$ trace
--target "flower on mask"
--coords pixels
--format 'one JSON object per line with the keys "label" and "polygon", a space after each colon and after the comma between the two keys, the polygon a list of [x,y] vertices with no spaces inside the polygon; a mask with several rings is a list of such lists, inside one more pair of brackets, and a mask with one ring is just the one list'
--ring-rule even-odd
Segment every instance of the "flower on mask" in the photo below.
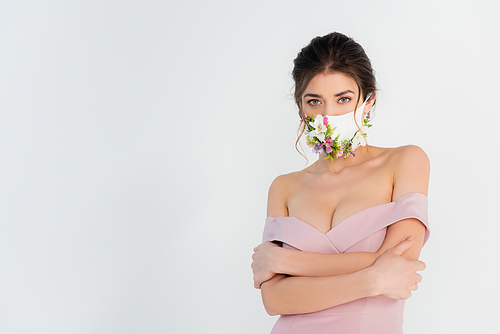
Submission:
{"label": "flower on mask", "polygon": [[364,123],[364,124],[361,128],[361,132],[359,131],[356,133],[352,141],[353,149],[352,148],[353,151],[360,146],[362,146],[366,144],[366,138],[368,133],[370,132],[371,124],[368,124],[368,122],[365,118]]}
{"label": "flower on mask", "polygon": [[320,144],[317,143],[313,145],[313,152],[317,154],[323,153],[323,149]]}
{"label": "flower on mask", "polygon": [[369,124],[370,118],[370,114],[367,114],[361,127],[361,131],[357,131],[352,138],[341,141],[339,140],[340,134],[335,133],[336,127],[332,128],[328,121],[328,117],[320,115],[305,118],[304,131],[306,134],[306,142],[309,147],[312,147],[314,153],[326,155],[326,158],[332,159],[342,157],[346,158],[350,155],[355,156],[354,151],[361,146],[366,145],[366,137],[372,125]]}
{"label": "flower on mask", "polygon": [[307,131],[307,136],[311,142],[314,142],[316,138],[319,142],[320,142],[324,141],[328,128],[328,120],[327,118],[320,115],[319,115],[314,118],[314,115],[312,121],[309,123],[307,128],[311,130]]}
{"label": "flower on mask", "polygon": [[359,147],[360,146],[364,145],[364,139],[365,141],[363,134],[362,135],[359,131],[354,137],[352,141],[352,144],[353,150]]}

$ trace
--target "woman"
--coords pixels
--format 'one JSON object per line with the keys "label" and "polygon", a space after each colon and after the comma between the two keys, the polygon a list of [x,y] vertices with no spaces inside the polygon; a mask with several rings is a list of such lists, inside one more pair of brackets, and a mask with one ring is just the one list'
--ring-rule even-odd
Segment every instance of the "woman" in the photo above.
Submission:
{"label": "woman", "polygon": [[415,146],[384,148],[367,145],[366,135],[370,126],[370,111],[376,100],[376,83],[371,64],[362,47],[353,40],[339,33],[334,33],[311,40],[310,44],[302,49],[294,61],[295,98],[307,142],[320,157],[315,163],[301,171],[279,176],[273,182],[269,189],[268,209],[263,243],[254,249],[252,268],[256,287],[261,289],[264,305],[270,315],[281,315],[271,333],[402,333],[404,299],[409,298],[421,280],[418,272],[426,267],[418,258],[422,247],[428,237],[427,220],[427,195],[429,175],[429,161],[423,150]]}

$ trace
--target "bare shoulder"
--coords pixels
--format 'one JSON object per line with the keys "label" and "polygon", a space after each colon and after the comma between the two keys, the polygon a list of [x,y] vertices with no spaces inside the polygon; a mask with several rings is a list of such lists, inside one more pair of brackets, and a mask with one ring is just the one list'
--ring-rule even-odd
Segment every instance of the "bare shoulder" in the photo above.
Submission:
{"label": "bare shoulder", "polygon": [[419,192],[427,195],[430,172],[430,162],[428,156],[422,148],[414,145],[407,145],[391,149],[390,156],[391,163],[393,167],[394,185],[393,199],[396,200],[400,197],[411,192]]}
{"label": "bare shoulder", "polygon": [[300,172],[294,172],[287,174],[281,175],[275,178],[271,185],[269,189],[268,198],[267,216],[272,217],[288,216],[288,210],[287,205],[288,197],[291,191],[295,184]]}
{"label": "bare shoulder", "polygon": [[430,168],[430,162],[428,157],[424,150],[418,146],[414,145],[407,145],[403,146],[389,149],[388,154],[389,152],[391,162],[395,163],[397,167],[403,168],[407,165],[412,165],[418,168]]}

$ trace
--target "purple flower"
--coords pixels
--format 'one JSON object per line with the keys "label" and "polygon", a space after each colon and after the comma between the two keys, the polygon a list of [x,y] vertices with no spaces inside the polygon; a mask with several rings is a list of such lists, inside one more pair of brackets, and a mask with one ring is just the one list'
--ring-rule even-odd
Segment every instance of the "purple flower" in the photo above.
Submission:
{"label": "purple flower", "polygon": [[322,145],[317,143],[315,144],[314,144],[313,148],[313,152],[317,154],[322,153],[323,151],[321,146]]}

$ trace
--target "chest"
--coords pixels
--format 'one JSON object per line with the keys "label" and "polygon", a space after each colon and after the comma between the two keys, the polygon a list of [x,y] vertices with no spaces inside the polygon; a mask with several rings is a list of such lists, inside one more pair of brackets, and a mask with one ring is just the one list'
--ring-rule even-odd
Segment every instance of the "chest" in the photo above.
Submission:
{"label": "chest", "polygon": [[383,167],[359,168],[337,174],[307,174],[296,183],[288,198],[288,208],[289,216],[298,218],[320,231],[325,233],[350,216],[362,210],[381,204],[387,203],[392,200],[393,176],[390,170]]}

